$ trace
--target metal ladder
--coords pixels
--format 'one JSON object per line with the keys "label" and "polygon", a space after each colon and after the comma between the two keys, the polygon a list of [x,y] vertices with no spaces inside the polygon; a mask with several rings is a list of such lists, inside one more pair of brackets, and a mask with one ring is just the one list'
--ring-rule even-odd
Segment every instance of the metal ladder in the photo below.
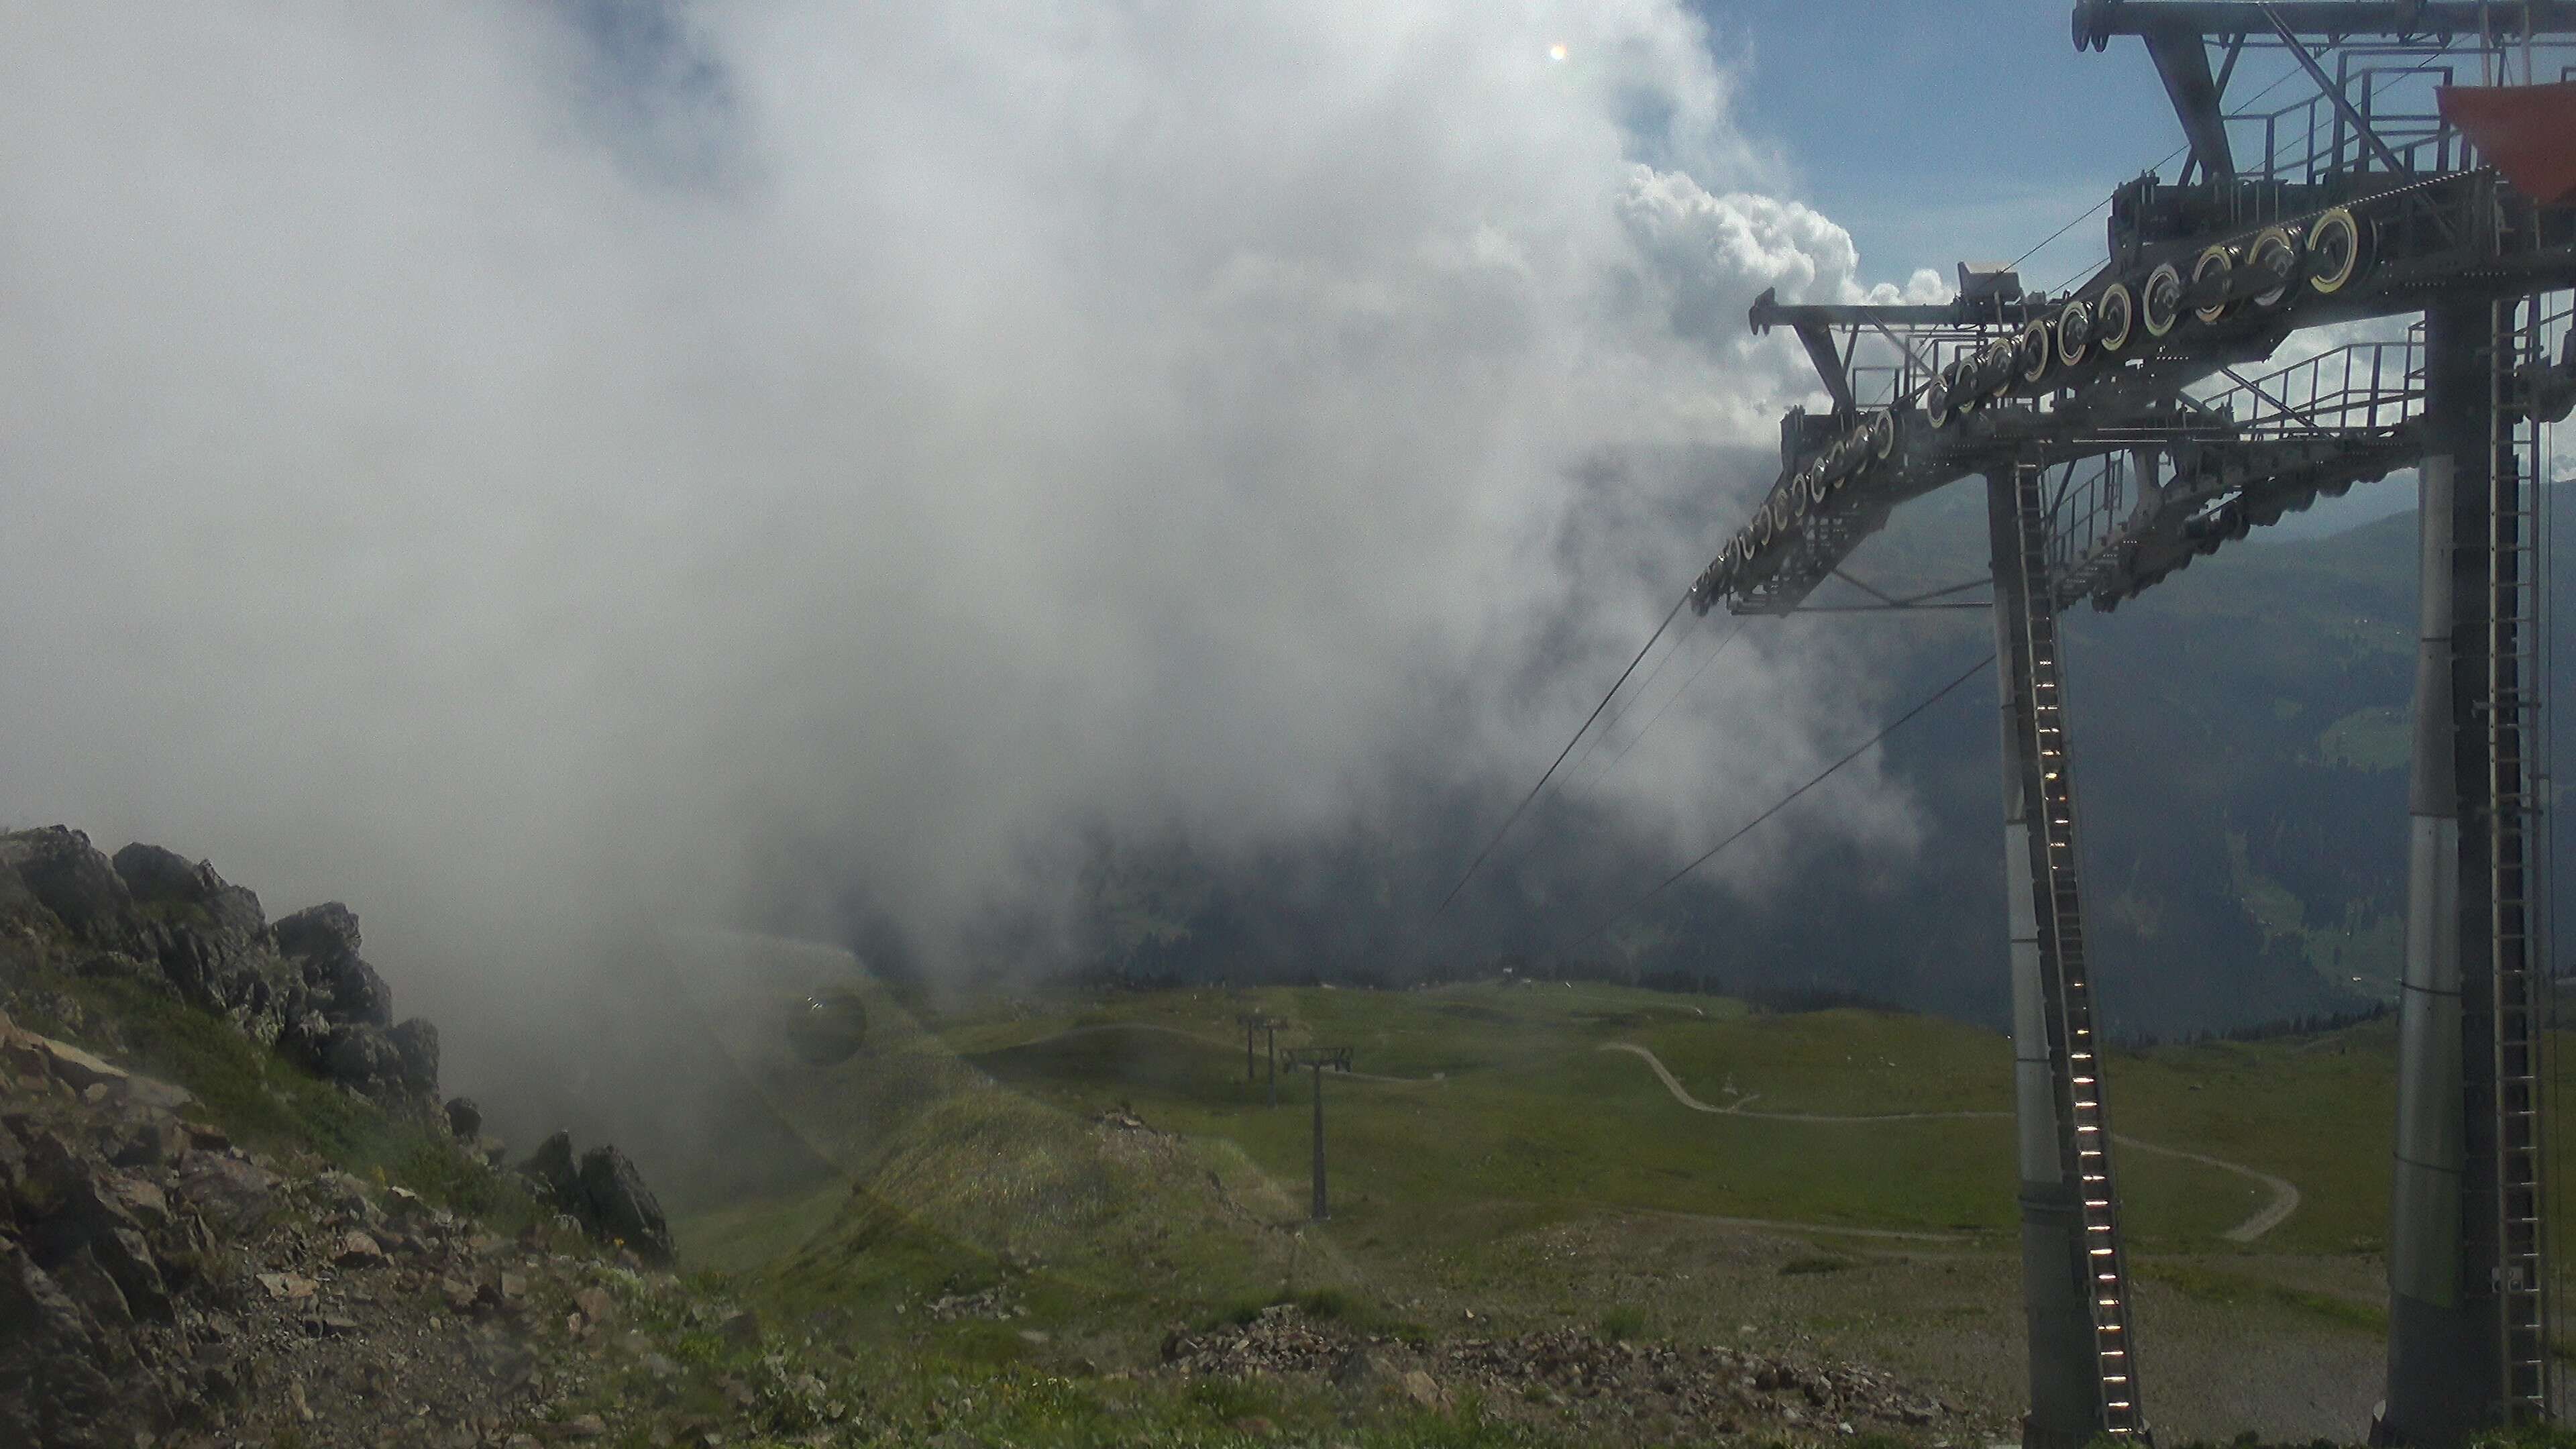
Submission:
{"label": "metal ladder", "polygon": [[2513,409],[2512,374],[2538,342],[2515,321],[2520,304],[2501,300],[2491,306],[2487,686],[2486,706],[2493,981],[2489,1002],[2496,1262],[2502,1417],[2507,1424],[2546,1420],[2553,1402],[2543,1189],[2542,1054],[2548,1025],[2541,1013],[2548,963],[2534,910],[2546,889],[2545,777],[2535,770],[2528,750],[2545,736],[2545,599],[2536,596],[2544,578],[2545,520],[2539,470],[2538,427]]}
{"label": "metal ladder", "polygon": [[2061,1159],[2068,1180],[2077,1187],[2083,1260],[2099,1388],[2100,1430],[2114,1439],[2146,1439],[2131,1343],[2128,1284],[2117,1218],[2117,1206],[2081,922],[2071,779],[2068,773],[2055,606],[2049,589],[2046,559],[2049,529],[2042,468],[2024,465],[2013,468],[2018,559],[2027,606],[2021,618],[2031,697],[2023,716],[2032,730],[2029,753],[2035,787],[2027,811],[2039,858],[2035,891],[2052,1076],[2056,1087]]}

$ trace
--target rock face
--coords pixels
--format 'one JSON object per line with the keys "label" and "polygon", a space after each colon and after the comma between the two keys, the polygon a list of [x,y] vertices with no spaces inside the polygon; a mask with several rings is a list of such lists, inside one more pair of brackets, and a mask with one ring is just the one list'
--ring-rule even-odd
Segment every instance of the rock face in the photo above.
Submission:
{"label": "rock face", "polygon": [[313,1008],[330,1021],[387,1027],[392,1024],[392,993],[382,977],[358,955],[360,935],[356,916],[343,905],[333,901],[280,919],[274,930],[279,951],[298,967]]}
{"label": "rock face", "polygon": [[368,1025],[337,1024],[324,1034],[323,1065],[332,1079],[369,1096],[381,1098],[399,1090],[402,1074],[401,1056],[385,1031]]}
{"label": "rock face", "polygon": [[626,1247],[648,1266],[669,1266],[676,1255],[665,1217],[657,1200],[630,1159],[614,1146],[596,1147],[576,1158],[571,1133],[557,1130],[517,1169],[533,1192],[579,1222],[592,1237]]}
{"label": "rock face", "polygon": [[205,863],[190,864],[185,857],[165,848],[137,842],[128,845],[114,855],[110,864],[136,901],[177,900],[200,904],[224,884]]}
{"label": "rock face", "polygon": [[548,1136],[518,1170],[534,1185],[538,1193],[569,1212],[576,1212],[579,1204],[578,1175],[570,1132],[560,1130]]}
{"label": "rock face", "polygon": [[333,959],[355,957],[361,948],[361,935],[357,916],[342,903],[328,902],[295,913],[278,921],[275,928],[279,949],[294,957]]}
{"label": "rock face", "polygon": [[227,1017],[249,1036],[270,1043],[298,1007],[301,994],[280,960],[256,895],[225,882],[210,867],[156,846],[130,845],[109,861],[80,832],[59,826],[0,835],[0,925],[15,924],[40,934],[56,933],[93,952],[79,968],[84,974],[130,977]]}
{"label": "rock face", "polygon": [[[440,1055],[436,1026],[425,1018],[413,1017],[395,1025],[387,1035],[397,1055],[401,1082],[407,1091],[434,1100],[437,1092]],[[442,1121],[446,1115],[443,1110],[438,1114]]]}
{"label": "rock face", "polygon": [[251,891],[226,883],[206,862],[191,864],[173,851],[134,843],[117,852],[113,868],[126,885],[141,918],[141,930],[167,982],[185,1001],[227,1016],[248,1035],[271,1044],[298,996],[280,960],[258,899]]}
{"label": "rock face", "polygon": [[142,945],[130,891],[105,857],[92,848],[85,834],[60,825],[0,836],[0,865],[14,874],[26,893],[79,941],[107,950],[128,950]]}
{"label": "rock face", "polygon": [[[439,1103],[440,1039],[435,1024],[417,1017],[395,1022],[391,987],[362,956],[359,918],[344,903],[326,902],[269,922],[255,893],[225,881],[209,864],[140,842],[105,857],[82,832],[55,826],[0,834],[0,948],[0,992],[10,985],[8,963],[26,942],[53,969],[168,994],[229,1021],[242,1034],[400,1117],[455,1137],[471,1161],[498,1163],[500,1146],[481,1136],[481,1113],[470,1100]],[[604,1240],[621,1240],[647,1262],[670,1262],[670,1238],[658,1204],[625,1154],[602,1147],[577,1161],[569,1137],[558,1133],[525,1168],[546,1196]],[[80,1311],[112,1316],[158,1300],[149,1279],[132,1269],[128,1245],[112,1233],[85,1244],[73,1267],[38,1260],[37,1270]],[[89,1069],[79,1061],[50,1059],[36,1065],[70,1079]],[[16,1301],[31,1315],[40,1299],[22,1284]],[[139,1140],[125,1148],[145,1158],[168,1153]]]}
{"label": "rock face", "polygon": [[601,1146],[582,1155],[578,1182],[585,1212],[578,1214],[595,1235],[622,1242],[650,1266],[669,1266],[675,1255],[666,1219],[653,1193],[626,1154],[612,1146]]}
{"label": "rock face", "polygon": [[[173,1167],[217,1158],[203,1129],[192,1129],[174,1114],[188,1095],[58,1042],[25,1034],[0,1015],[0,1095],[11,1107],[0,1119],[0,1444],[124,1444],[159,1435],[176,1420],[167,1369],[183,1360],[188,1337],[175,1312],[176,1296],[194,1281],[206,1242],[204,1220],[191,1213],[194,1193]],[[227,1157],[235,1170],[257,1171]]]}
{"label": "rock face", "polygon": [[[232,1146],[219,1130],[179,1114],[188,1094],[76,1047],[19,1030],[0,1009],[0,1445],[8,1449],[212,1449],[218,1445],[417,1445],[445,1449],[580,1442],[652,1443],[775,1442],[792,1428],[799,1443],[848,1412],[802,1365],[765,1369],[758,1388],[678,1361],[679,1334],[744,1317],[668,1276],[643,1276],[547,1224],[506,1237],[402,1187],[317,1167],[308,1155],[271,1159]],[[628,1363],[670,1384],[640,1396],[619,1375]],[[733,1392],[739,1425],[698,1414]],[[608,1404],[606,1412],[566,1416],[566,1402]],[[870,1435],[871,1442],[922,1442],[919,1435]]]}
{"label": "rock face", "polygon": [[415,1121],[444,1122],[437,1100],[438,1043],[434,1026],[419,1019],[395,1026],[390,986],[358,953],[361,939],[356,914],[334,901],[268,923],[256,894],[225,881],[210,865],[150,844],[129,844],[109,860],[80,833],[60,826],[0,835],[0,917],[61,934],[90,952],[72,968],[84,975],[129,979],[225,1017],[254,1041],[277,1046],[303,1065]]}
{"label": "rock face", "polygon": [[116,1393],[101,1366],[105,1358],[92,1319],[45,1270],[15,1244],[0,1241],[0,1440],[17,1444],[68,1443],[115,1407]]}

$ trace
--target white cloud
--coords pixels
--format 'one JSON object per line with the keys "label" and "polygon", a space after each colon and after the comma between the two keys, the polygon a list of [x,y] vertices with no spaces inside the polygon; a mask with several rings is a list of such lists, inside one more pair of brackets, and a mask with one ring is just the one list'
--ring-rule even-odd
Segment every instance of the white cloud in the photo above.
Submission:
{"label": "white cloud", "polygon": [[[1811,388],[1793,343],[1741,333],[1752,295],[1873,297],[1848,234],[1762,189],[1775,173],[1727,120],[1728,83],[1678,4],[1249,3],[1197,10],[1115,4],[713,7],[683,12],[693,62],[625,76],[544,10],[496,0],[433,7],[47,6],[0,59],[0,667],[0,815],[168,840],[291,905],[334,894],[359,906],[378,954],[416,957],[433,1002],[456,910],[565,920],[729,910],[737,865],[791,841],[933,931],[1015,884],[1027,844],[1070,817],[1245,842],[1334,825],[1401,760],[1520,780],[1578,723],[1602,674],[1682,586],[1767,469],[1713,479],[1650,463],[1692,448],[1769,448],[1779,407]],[[1654,831],[1683,840],[1810,759],[1805,710],[1852,704],[1834,657],[1742,650],[1702,692],[1752,700],[1727,738],[1668,719],[1684,750],[1628,802]],[[1604,457],[1633,460],[1612,488],[1579,482]]]}

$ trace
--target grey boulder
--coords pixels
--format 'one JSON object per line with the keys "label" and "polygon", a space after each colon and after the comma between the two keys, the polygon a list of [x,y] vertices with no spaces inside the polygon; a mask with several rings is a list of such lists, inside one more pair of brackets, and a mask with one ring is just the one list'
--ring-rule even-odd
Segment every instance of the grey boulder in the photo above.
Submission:
{"label": "grey boulder", "polygon": [[585,1210],[584,1217],[595,1236],[623,1244],[649,1265],[666,1267],[676,1258],[667,1222],[656,1198],[626,1155],[614,1146],[602,1146],[583,1154],[580,1167],[580,1187]]}

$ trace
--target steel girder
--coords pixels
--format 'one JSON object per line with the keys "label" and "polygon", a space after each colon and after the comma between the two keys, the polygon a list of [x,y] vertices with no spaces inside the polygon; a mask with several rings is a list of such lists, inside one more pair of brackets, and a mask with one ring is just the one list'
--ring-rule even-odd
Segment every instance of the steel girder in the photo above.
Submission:
{"label": "steel girder", "polygon": [[[2485,169],[2410,180],[2365,172],[2331,188],[2236,181],[2167,188],[2146,177],[2123,188],[2113,215],[2114,257],[2068,294],[1893,307],[1783,305],[1766,292],[1747,319],[1755,331],[1792,327],[1828,377],[1833,412],[1784,419],[1781,470],[1763,502],[1692,586],[1692,607],[1771,615],[1795,610],[1899,504],[1958,480],[2021,464],[2054,467],[2123,452],[2163,451],[2200,486],[2165,493],[2048,580],[2061,604],[2085,596],[2108,608],[2230,539],[2316,496],[2407,466],[2422,444],[2405,425],[2421,407],[2421,370],[2376,358],[2368,379],[2333,390],[2278,374],[2272,390],[2235,369],[2269,357],[2298,329],[2413,313],[2434,298],[2515,297],[2576,286],[2576,211],[2538,209]],[[1833,334],[1885,339],[1899,355],[1882,404],[1861,406],[1849,347],[1835,348]],[[2576,357],[2532,382],[2535,396],[2576,387]],[[2236,406],[2216,407],[2190,390],[2222,382]]]}

